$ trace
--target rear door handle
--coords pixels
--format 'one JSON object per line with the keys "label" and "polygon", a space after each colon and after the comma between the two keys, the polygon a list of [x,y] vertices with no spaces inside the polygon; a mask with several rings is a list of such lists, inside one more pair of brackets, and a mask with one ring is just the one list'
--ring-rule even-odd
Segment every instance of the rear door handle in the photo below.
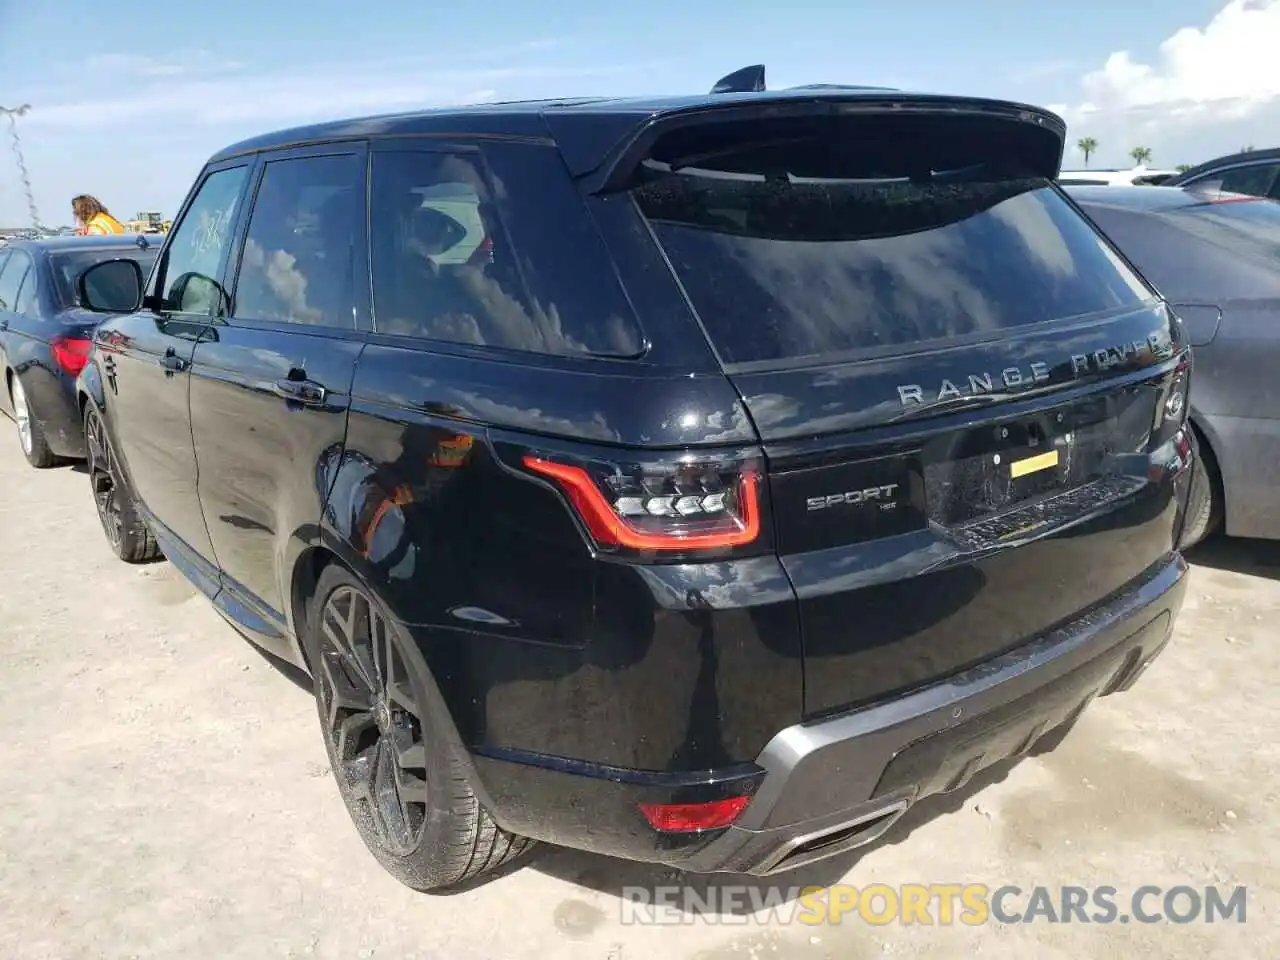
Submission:
{"label": "rear door handle", "polygon": [[186,370],[189,365],[185,359],[176,355],[173,349],[169,348],[163,357],[156,361],[168,371],[175,372],[181,372]]}
{"label": "rear door handle", "polygon": [[327,390],[323,385],[309,380],[280,380],[273,383],[273,390],[279,397],[291,401],[309,405],[318,405],[323,404],[327,396]]}

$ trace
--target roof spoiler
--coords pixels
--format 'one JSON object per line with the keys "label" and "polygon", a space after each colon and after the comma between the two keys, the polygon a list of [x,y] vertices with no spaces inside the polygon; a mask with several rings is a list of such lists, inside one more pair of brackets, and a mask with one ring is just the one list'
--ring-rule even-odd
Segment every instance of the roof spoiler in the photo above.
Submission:
{"label": "roof spoiler", "polygon": [[[1063,119],[1041,108],[1009,102],[934,95],[905,95],[895,91],[855,90],[818,90],[810,97],[779,91],[772,96],[743,99],[731,97],[658,109],[636,118],[599,155],[593,150],[568,157],[561,134],[570,113],[545,115],[571,171],[587,193],[602,195],[625,189],[658,142],[667,135],[688,128],[783,117],[835,117],[861,114],[872,118],[877,115],[958,117],[963,115],[1004,130],[1017,146],[1016,153],[1034,175],[1056,180],[1060,172],[1066,133]],[[599,139],[592,145],[597,148],[605,146]]]}

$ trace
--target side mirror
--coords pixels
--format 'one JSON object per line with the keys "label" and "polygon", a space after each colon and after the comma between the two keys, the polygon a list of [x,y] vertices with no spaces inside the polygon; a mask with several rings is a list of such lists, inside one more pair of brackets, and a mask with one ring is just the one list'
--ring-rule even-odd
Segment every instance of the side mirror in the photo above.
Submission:
{"label": "side mirror", "polygon": [[132,259],[115,259],[98,263],[84,270],[77,279],[77,293],[80,306],[93,312],[119,314],[130,313],[140,309],[145,281],[140,265]]}
{"label": "side mirror", "polygon": [[207,276],[194,272],[188,272],[175,279],[169,291],[167,309],[183,313],[198,313],[214,317],[225,316],[229,299],[225,291],[218,282]]}

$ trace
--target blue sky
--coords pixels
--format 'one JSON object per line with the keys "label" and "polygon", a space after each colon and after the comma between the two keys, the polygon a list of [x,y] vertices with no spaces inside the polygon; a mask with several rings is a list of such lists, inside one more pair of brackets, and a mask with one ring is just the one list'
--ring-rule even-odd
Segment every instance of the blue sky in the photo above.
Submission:
{"label": "blue sky", "polygon": [[[494,0],[473,3],[223,0],[214,4],[0,0],[0,105],[32,104],[32,112],[19,121],[42,221],[56,226],[69,220],[69,198],[80,191],[99,195],[118,215],[157,209],[171,215],[206,157],[227,143],[258,132],[312,120],[467,101],[580,94],[674,93],[706,90],[721,75],[747,63],[766,62],[771,87],[819,81],[855,82],[1014,98],[1060,109],[1074,138],[1089,132],[1103,143],[1093,165],[1131,165],[1124,155],[1136,144],[1154,148],[1153,167],[1197,161],[1265,137],[1280,116],[1280,72],[1271,67],[1280,44],[1280,0],[1168,0],[1147,6],[1088,0],[1049,4],[987,0],[973,4],[920,0],[892,4],[791,2],[677,3],[661,0],[616,5],[562,0],[557,8]],[[0,226],[27,222],[26,207],[4,125],[0,125]],[[1073,150],[1066,166],[1081,165]]]}

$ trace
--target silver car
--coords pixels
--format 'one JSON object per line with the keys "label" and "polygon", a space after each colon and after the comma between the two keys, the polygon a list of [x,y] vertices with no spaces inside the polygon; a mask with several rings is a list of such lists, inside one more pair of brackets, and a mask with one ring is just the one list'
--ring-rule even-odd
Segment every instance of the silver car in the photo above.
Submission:
{"label": "silver car", "polygon": [[1137,268],[1168,299],[1185,324],[1193,349],[1194,372],[1190,400],[1196,461],[1183,546],[1191,546],[1218,529],[1232,536],[1280,539],[1280,201],[1190,187],[1069,187],[1067,192]]}

